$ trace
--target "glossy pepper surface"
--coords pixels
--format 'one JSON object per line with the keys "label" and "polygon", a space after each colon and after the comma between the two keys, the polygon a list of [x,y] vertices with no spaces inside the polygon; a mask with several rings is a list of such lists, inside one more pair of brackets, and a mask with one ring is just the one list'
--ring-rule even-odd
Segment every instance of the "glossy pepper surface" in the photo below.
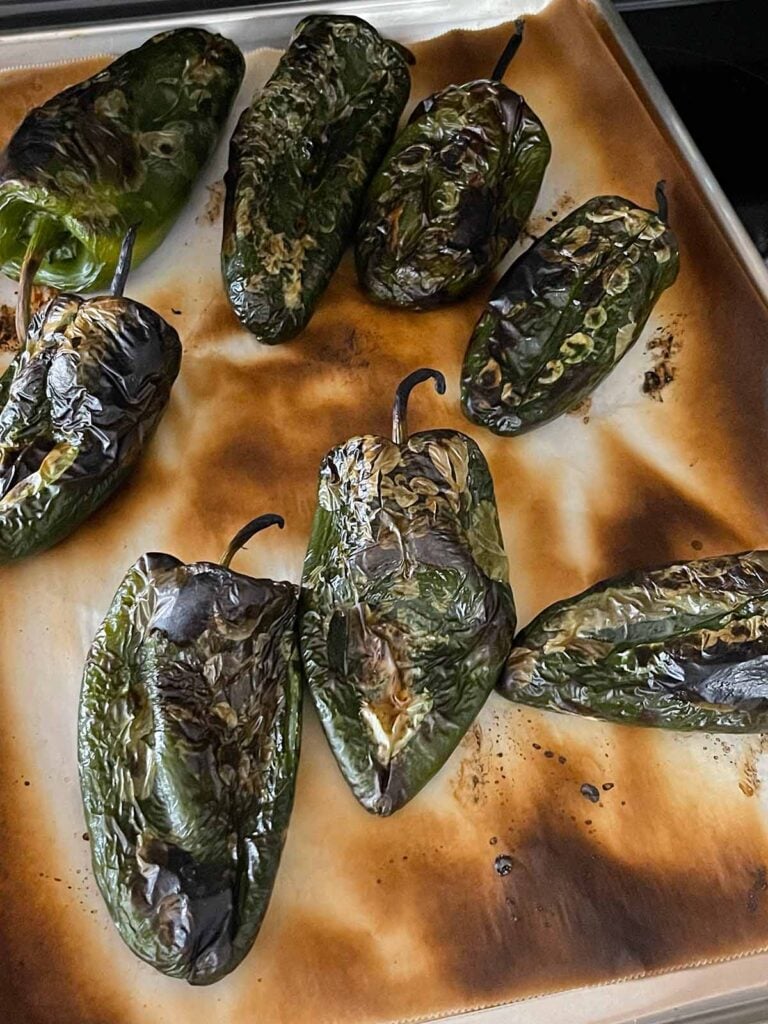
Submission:
{"label": "glossy pepper surface", "polygon": [[[176,331],[153,310],[122,295],[129,263],[133,232],[128,233],[110,294],[88,298],[64,292],[46,303],[27,324],[28,288],[20,288],[19,333],[26,343],[0,380],[0,563],[48,548],[77,528],[121,483],[138,460],[166,408],[180,364],[181,346]],[[23,284],[28,287],[32,274],[25,274]]]}
{"label": "glossy pepper surface", "polygon": [[659,211],[645,210],[615,195],[594,197],[558,223],[521,255],[500,280],[474,330],[464,360],[461,389],[463,409],[471,420],[499,434],[518,435],[575,407],[597,387],[637,339],[659,297],[675,280],[680,266],[676,238],[666,222],[666,201],[661,184],[657,190]]}
{"label": "glossy pepper surface", "polygon": [[228,40],[197,28],[181,28],[158,34],[90,78],[59,93],[27,114],[0,158],[0,270],[18,278],[28,245],[35,244],[42,257],[36,280],[61,289],[85,289],[105,286],[114,272],[125,231],[137,224],[135,264],[158,246],[188,198],[192,187],[215,145],[245,71],[240,50]]}
{"label": "glossy pepper surface", "polygon": [[237,966],[251,948],[267,908],[291,812],[300,740],[301,689],[296,639],[296,589],[292,584],[248,577],[228,569],[232,552],[256,530],[282,519],[264,515],[239,532],[221,564],[205,562],[186,564],[166,554],[146,554],[128,571],[92,644],[83,675],[79,721],[80,779],[95,876],[115,925],[130,949],[161,972],[197,985],[213,983]]}
{"label": "glossy pepper surface", "polygon": [[353,233],[364,190],[393,136],[410,89],[409,54],[397,44],[382,38],[370,25],[358,18],[335,15],[314,15],[301,20],[271,79],[242,115],[232,139],[226,183],[222,267],[230,302],[239,320],[263,343],[277,343],[292,337],[307,323]]}
{"label": "glossy pepper surface", "polygon": [[623,723],[720,732],[751,732],[768,730],[768,551],[751,552],[679,563],[609,579],[540,613],[517,637],[499,688],[509,699],[551,710],[579,714]]}
{"label": "glossy pepper surface", "polygon": [[504,257],[528,218],[535,203],[552,150],[545,129],[523,98],[500,81],[523,36],[521,23],[490,78],[448,87],[422,101],[388,152],[369,189],[355,247],[360,284],[373,296],[384,303],[424,310],[460,298]]}
{"label": "glossy pepper surface", "polygon": [[403,806],[438,771],[468,728],[497,679],[512,641],[515,617],[490,473],[481,451],[469,437],[451,430],[431,430],[407,436],[404,408],[412,385],[433,376],[442,394],[445,380],[432,369],[412,373],[398,388],[393,419],[393,437],[358,436],[331,450],[321,464],[317,507],[303,573],[300,624],[302,658],[311,693],[340,768],[359,801],[371,812],[386,815]]}

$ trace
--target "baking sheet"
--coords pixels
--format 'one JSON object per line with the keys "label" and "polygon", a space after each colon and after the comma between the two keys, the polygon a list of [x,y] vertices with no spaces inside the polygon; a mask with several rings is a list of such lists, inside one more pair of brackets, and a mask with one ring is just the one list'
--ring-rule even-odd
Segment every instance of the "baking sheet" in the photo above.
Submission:
{"label": "baking sheet", "polygon": [[[189,560],[215,557],[241,522],[267,510],[285,515],[286,530],[252,543],[237,565],[243,571],[298,580],[313,507],[317,465],[329,446],[357,432],[387,431],[391,387],[416,365],[434,365],[450,378],[446,400],[420,388],[411,405],[411,429],[453,425],[482,444],[493,471],[521,623],[552,601],[613,572],[675,558],[768,545],[768,489],[762,455],[766,439],[767,309],[706,204],[704,192],[639,98],[592,3],[556,0],[528,22],[525,42],[508,76],[547,124],[555,150],[531,227],[533,234],[593,194],[612,191],[649,204],[657,177],[668,181],[671,217],[681,243],[682,275],[660,303],[641,340],[584,409],[520,439],[499,439],[462,420],[456,391],[461,356],[488,287],[451,310],[415,315],[373,307],[359,294],[348,255],[303,336],[274,350],[260,347],[238,328],[226,304],[217,269],[225,140],[177,226],[130,282],[129,293],[155,307],[178,328],[185,346],[182,370],[156,439],[130,485],[57,549],[0,572],[0,942],[0,1020],[81,1024],[295,1022],[369,1024],[437,1015],[749,953],[768,947],[767,747],[759,737],[685,737],[560,718],[509,704],[494,695],[444,772],[390,821],[370,818],[350,796],[309,708],[294,815],[271,907],[253,953],[233,975],[211,989],[195,990],[161,976],[135,959],[120,942],[91,880],[77,782],[74,718],[84,653],[124,571],[145,549],[165,550]],[[571,1021],[624,1020],[632,1008],[664,1009],[696,993],[736,988],[755,976],[730,964],[660,981],[569,993],[497,1011],[499,1020],[547,1021],[557,1006]],[[445,84],[487,74],[509,31],[455,32],[416,47],[413,100]],[[105,62],[9,72],[0,79],[0,137],[6,138],[27,107]],[[143,36],[101,32],[78,37],[78,53],[118,52]],[[271,39],[262,13],[219,26],[244,46]],[[253,52],[238,108],[275,65],[276,53]],[[644,374],[662,360],[674,378],[654,399],[642,392]],[[428,3],[397,35],[409,43],[436,9]],[[583,782],[611,785],[593,805],[579,793]],[[389,30],[385,4],[376,13],[359,4],[350,6]],[[45,61],[53,43],[42,44],[14,63]],[[499,9],[480,4],[472,18],[500,21]],[[507,875],[494,869],[502,854],[513,862]]]}

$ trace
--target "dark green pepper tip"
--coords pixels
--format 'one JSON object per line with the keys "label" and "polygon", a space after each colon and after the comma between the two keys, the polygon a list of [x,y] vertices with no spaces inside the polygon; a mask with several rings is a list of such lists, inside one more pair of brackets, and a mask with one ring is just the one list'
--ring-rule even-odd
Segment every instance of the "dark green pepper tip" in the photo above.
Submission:
{"label": "dark green pepper tip", "polygon": [[264,514],[252,520],[239,530],[229,544],[220,561],[222,567],[229,568],[233,556],[256,534],[266,528],[276,525],[281,529],[285,526],[283,517],[275,514]]}
{"label": "dark green pepper tip", "polygon": [[490,76],[491,81],[501,82],[511,62],[518,51],[523,39],[525,20],[519,17],[515,22],[515,31],[507,43],[494,68]]}
{"label": "dark green pepper tip", "polygon": [[124,236],[114,274],[109,290],[110,294],[114,297],[122,297],[124,292],[131,265],[134,245],[139,225],[134,223],[128,230]]}
{"label": "dark green pepper tip", "polygon": [[439,371],[429,368],[422,368],[414,371],[401,381],[396,390],[393,404],[392,421],[392,439],[397,444],[404,444],[408,437],[407,424],[407,406],[411,391],[416,385],[430,379],[434,379],[436,392],[441,395],[445,393],[446,385],[444,375]]}
{"label": "dark green pepper tip", "polygon": [[657,204],[657,215],[661,221],[668,223],[668,199],[666,193],[666,184],[665,180],[658,180],[655,190],[655,196]]}
{"label": "dark green pepper tip", "polygon": [[56,225],[52,219],[43,215],[39,215],[35,217],[21,267],[15,321],[17,337],[23,348],[26,340],[30,316],[30,305],[31,289],[36,275],[50,245],[57,233]]}

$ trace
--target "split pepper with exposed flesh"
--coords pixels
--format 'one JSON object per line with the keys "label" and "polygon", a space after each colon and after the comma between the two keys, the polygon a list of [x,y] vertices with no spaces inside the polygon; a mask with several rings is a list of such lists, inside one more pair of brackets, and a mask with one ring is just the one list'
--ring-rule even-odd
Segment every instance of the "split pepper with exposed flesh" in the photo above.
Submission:
{"label": "split pepper with exposed flesh", "polygon": [[399,45],[383,38],[362,19],[339,15],[314,15],[301,20],[272,77],[240,119],[231,142],[224,219],[222,270],[230,302],[239,320],[263,343],[274,344],[291,338],[305,326],[353,234],[365,188],[390,143],[409,94],[411,55]]}
{"label": "split pepper with exposed flesh", "polygon": [[328,452],[320,467],[318,501],[303,573],[299,634],[306,679],[333,752],[354,794],[368,811],[386,816],[404,805],[435,775],[469,727],[498,678],[511,644],[516,618],[490,473],[480,449],[469,437],[452,430],[434,430],[408,435],[404,418],[409,391],[419,382],[434,377],[439,394],[445,391],[444,377],[432,369],[412,372],[398,387],[394,407],[392,440],[379,436],[355,437]]}
{"label": "split pepper with exposed flesh", "polygon": [[88,298],[64,292],[48,301],[29,322],[29,296],[36,262],[28,258],[23,268],[17,312],[17,331],[24,345],[0,379],[0,564],[48,548],[73,531],[109,497],[136,463],[165,410],[180,365],[181,347],[177,332],[157,313],[140,303],[123,297],[134,235],[133,228],[126,234],[110,294]]}
{"label": "split pepper with exposed flesh", "polygon": [[235,968],[251,948],[267,909],[290,816],[300,744],[301,684],[296,633],[297,592],[292,583],[250,578],[229,569],[230,558],[254,533],[268,525],[284,525],[280,517],[266,514],[239,531],[220,564],[205,562],[186,564],[166,554],[146,554],[128,571],[94,640],[84,670],[79,713],[79,758],[81,786],[95,877],[119,933],[133,952],[163,973],[199,985],[213,983]]}
{"label": "split pepper with exposed flesh", "polygon": [[509,699],[549,710],[578,714],[621,723],[718,732],[763,732],[768,730],[768,550],[684,562],[610,579],[543,611],[517,637],[498,689]]}
{"label": "split pepper with exposed flesh", "polygon": [[0,157],[0,270],[18,278],[29,245],[41,256],[37,281],[62,289],[89,289],[106,286],[115,271],[123,236],[130,225],[138,225],[134,264],[158,247],[188,198],[193,185],[212,152],[243,77],[245,63],[239,49],[227,39],[197,28],[180,28],[158,34],[91,77],[67,89],[30,111]]}
{"label": "split pepper with exposed flesh", "polygon": [[679,267],[678,244],[667,222],[667,203],[661,182],[657,187],[658,211],[645,210],[618,196],[600,196],[592,199],[563,219],[525,251],[499,281],[475,328],[464,359],[461,385],[463,410],[470,419],[498,434],[517,435],[544,423],[579,405],[601,382],[636,341],[661,293],[675,282]]}
{"label": "split pepper with exposed flesh", "polygon": [[517,239],[535,204],[552,149],[544,127],[522,97],[500,81],[522,39],[522,21],[489,78],[448,87],[422,101],[387,154],[368,191],[356,246],[357,268],[361,284],[373,297],[385,303],[416,309],[426,309],[457,300],[493,269]]}

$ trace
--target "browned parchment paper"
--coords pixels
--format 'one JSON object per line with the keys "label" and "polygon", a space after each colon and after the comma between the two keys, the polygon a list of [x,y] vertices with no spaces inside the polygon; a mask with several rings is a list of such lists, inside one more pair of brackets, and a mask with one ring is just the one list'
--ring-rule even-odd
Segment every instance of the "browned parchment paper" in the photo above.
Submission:
{"label": "browned parchment paper", "polygon": [[[531,231],[603,190],[650,204],[656,179],[665,177],[683,261],[679,282],[663,298],[642,339],[585,408],[521,439],[499,439],[463,421],[457,402],[460,358],[488,288],[448,311],[413,315],[374,307],[358,291],[350,258],[344,260],[306,333],[283,347],[264,349],[236,326],[217,273],[224,142],[178,226],[129,283],[129,293],[159,309],[179,330],[185,347],[181,374],[155,441],[130,484],[71,538],[46,554],[0,572],[0,1021],[16,1024],[371,1024],[444,1013],[763,949],[768,943],[765,749],[761,738],[689,737],[569,720],[512,706],[494,695],[442,775],[391,821],[369,818],[347,791],[309,707],[294,815],[273,900],[256,947],[235,974],[208,990],[195,990],[157,974],[122,946],[91,879],[77,780],[75,723],[80,674],[87,646],[127,566],[146,549],[165,550],[187,559],[215,558],[240,523],[264,511],[284,514],[286,531],[266,534],[238,559],[240,570],[298,579],[314,501],[316,468],[326,449],[351,434],[387,430],[392,387],[419,364],[441,368],[451,383],[446,400],[421,388],[411,403],[411,429],[448,425],[465,429],[483,446],[493,471],[520,619],[610,573],[665,560],[768,544],[766,310],[741,273],[696,191],[579,2],[559,0],[528,23],[525,42],[507,77],[546,121],[555,151]],[[416,46],[413,99],[445,84],[487,74],[510,29],[456,33]],[[28,107],[95,69],[95,62],[4,74],[0,80],[0,138],[6,138]],[[272,68],[276,56],[252,54],[240,107]],[[664,361],[672,379],[654,398],[642,392],[644,374]],[[601,788],[596,805],[579,794],[584,781]],[[499,856],[509,857],[506,875],[494,869]]]}

